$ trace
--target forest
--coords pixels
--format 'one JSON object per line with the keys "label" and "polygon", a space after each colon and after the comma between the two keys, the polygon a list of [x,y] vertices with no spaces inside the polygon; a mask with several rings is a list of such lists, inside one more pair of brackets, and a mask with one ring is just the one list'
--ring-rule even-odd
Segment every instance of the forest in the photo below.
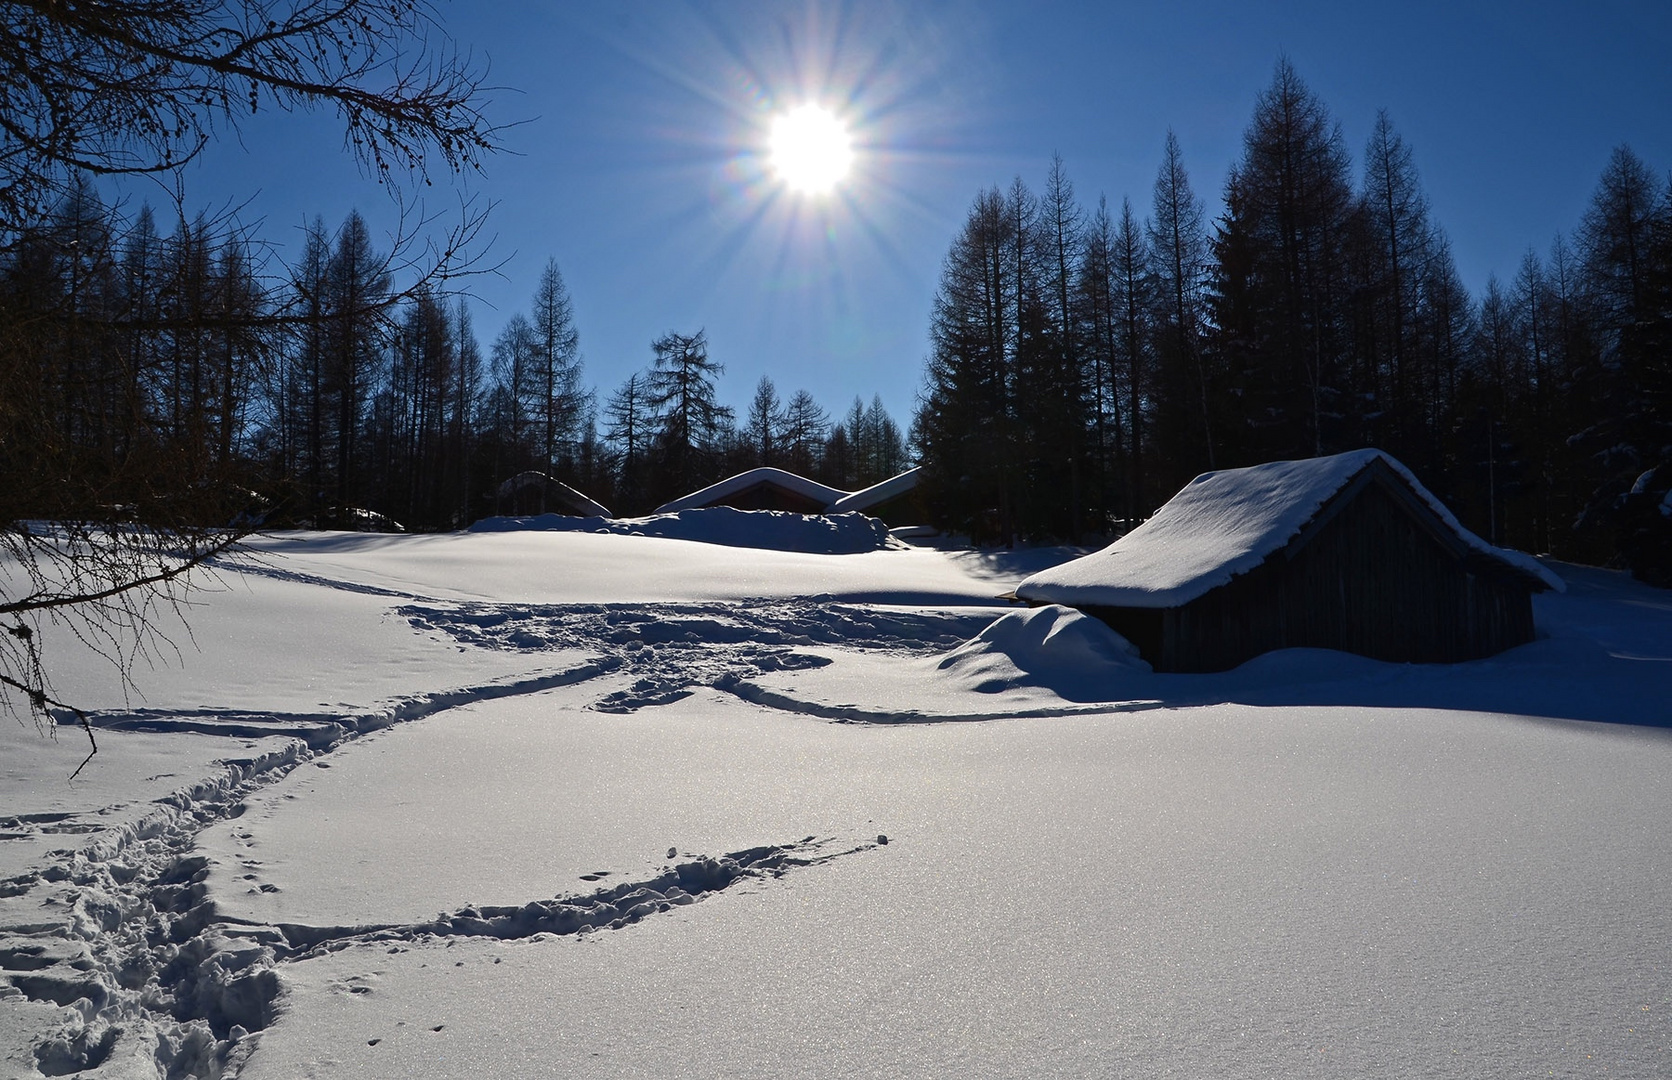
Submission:
{"label": "forest", "polygon": [[0,257],[0,315],[11,349],[6,371],[11,399],[31,406],[13,415],[7,474],[23,482],[10,493],[14,518],[71,516],[90,507],[130,506],[134,520],[155,520],[178,477],[212,478],[236,499],[193,511],[275,526],[456,528],[498,511],[503,480],[533,469],[574,485],[619,513],[638,513],[744,468],[778,464],[846,489],[864,486],[906,467],[903,434],[876,397],[834,418],[803,390],[783,400],[770,379],[762,378],[742,421],[716,398],[723,365],[709,356],[705,334],[670,332],[647,344],[649,364],[599,404],[585,377],[573,304],[555,259],[546,264],[526,312],[515,312],[484,352],[475,334],[469,302],[430,272],[397,286],[408,253],[379,248],[358,212],[333,230],[317,217],[306,229],[299,256],[286,266],[259,240],[221,222],[178,220],[165,236],[148,205],[127,218],[81,181],[39,227],[26,230]]}
{"label": "forest", "polygon": [[1096,539],[1124,532],[1198,472],[1377,445],[1403,460],[1481,536],[1528,550],[1665,571],[1672,440],[1672,187],[1625,146],[1614,151],[1577,226],[1471,297],[1423,192],[1413,152],[1382,112],[1357,168],[1328,109],[1285,60],[1256,104],[1216,216],[1193,190],[1178,140],[1168,135],[1147,216],[1130,202],[1081,207],[1060,157],[1037,194],[1020,180],[979,193],[949,249],[933,306],[922,391],[908,433],[872,397],[834,417],[804,390],[784,396],[764,377],[741,418],[716,396],[722,368],[701,330],[647,335],[647,366],[602,397],[586,383],[575,310],[556,260],[548,261],[529,302],[484,349],[456,283],[414,267],[399,244],[381,251],[358,212],[333,229],[316,217],[289,263],[261,238],[221,220],[108,205],[83,174],[0,249],[0,319],[7,521],[85,517],[332,527],[382,520],[421,530],[457,528],[501,509],[500,484],[531,468],[571,484],[621,514],[633,514],[750,466],[774,464],[853,490],[920,462],[925,520],[983,543]]}
{"label": "forest", "polygon": [[1672,186],[1623,145],[1614,151],[1576,228],[1541,251],[1530,247],[1508,282],[1492,277],[1478,298],[1467,292],[1422,187],[1413,152],[1384,111],[1377,116],[1357,172],[1337,121],[1285,60],[1256,104],[1216,216],[1193,190],[1177,138],[1168,134],[1147,215],[1140,219],[1130,200],[1083,209],[1059,157],[1037,194],[1020,180],[979,193],[947,254],[934,305],[927,370],[911,437],[926,471],[920,488],[935,522],[990,542],[1051,537],[1085,538],[1124,531],[1200,472],[1375,446],[1401,459],[1474,530],[1496,543],[1588,562],[1625,561],[1647,577],[1672,581],[1672,336]]}

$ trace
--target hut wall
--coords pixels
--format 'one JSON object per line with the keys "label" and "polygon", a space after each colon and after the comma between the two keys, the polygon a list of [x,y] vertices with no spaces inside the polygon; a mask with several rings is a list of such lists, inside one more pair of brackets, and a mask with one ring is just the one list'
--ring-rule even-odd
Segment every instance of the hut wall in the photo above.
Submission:
{"label": "hut wall", "polygon": [[[1453,662],[1487,656],[1533,639],[1530,587],[1507,574],[1471,571],[1468,561],[1442,543],[1378,482],[1354,492],[1308,541],[1276,554],[1261,567],[1181,607],[1162,611],[1159,649],[1144,654],[1162,671],[1212,671],[1229,669],[1263,652],[1284,647],[1315,647],[1345,650],[1391,662]],[[1116,620],[1105,618],[1120,633]]]}
{"label": "hut wall", "polygon": [[928,519],[922,511],[917,495],[917,491],[913,489],[902,493],[862,511],[867,516],[881,520],[891,527],[897,527],[918,524]]}
{"label": "hut wall", "polygon": [[1089,615],[1099,619],[1137,648],[1139,654],[1159,670],[1168,670],[1158,665],[1157,659],[1162,653],[1164,634],[1164,616],[1170,613],[1162,609],[1148,608],[1122,608],[1089,606],[1082,609]]}
{"label": "hut wall", "polygon": [[787,511],[805,514],[819,514],[824,512],[826,504],[816,499],[802,495],[770,483],[763,482],[734,493],[712,504],[721,505],[743,510],[764,510]]}

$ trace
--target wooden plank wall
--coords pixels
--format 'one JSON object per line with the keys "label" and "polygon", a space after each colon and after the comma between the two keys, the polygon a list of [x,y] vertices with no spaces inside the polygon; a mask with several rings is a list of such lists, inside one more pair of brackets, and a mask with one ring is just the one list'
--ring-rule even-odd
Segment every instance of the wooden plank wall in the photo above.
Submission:
{"label": "wooden plank wall", "polygon": [[1490,566],[1472,568],[1440,544],[1379,482],[1360,489],[1302,548],[1274,555],[1265,565],[1179,608],[1150,611],[1139,609],[1089,610],[1132,641],[1157,670],[1183,672],[1225,671],[1262,652],[1285,647],[1335,648],[1393,662],[1452,662],[1484,657],[1533,639],[1530,587],[1510,574],[1490,572]]}

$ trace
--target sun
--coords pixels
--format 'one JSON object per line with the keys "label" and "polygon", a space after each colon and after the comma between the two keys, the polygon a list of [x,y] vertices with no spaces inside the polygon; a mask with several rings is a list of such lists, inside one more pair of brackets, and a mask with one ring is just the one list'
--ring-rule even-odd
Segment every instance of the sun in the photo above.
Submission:
{"label": "sun", "polygon": [[806,104],[778,116],[772,122],[770,138],[770,158],[774,169],[786,185],[793,190],[809,194],[823,194],[832,190],[848,173],[854,158],[849,132],[838,118],[821,106]]}

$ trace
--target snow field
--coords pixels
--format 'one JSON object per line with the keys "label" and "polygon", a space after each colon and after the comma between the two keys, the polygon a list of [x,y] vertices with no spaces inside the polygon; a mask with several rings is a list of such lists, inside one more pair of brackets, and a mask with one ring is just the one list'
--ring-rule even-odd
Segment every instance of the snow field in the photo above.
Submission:
{"label": "snow field", "polygon": [[[245,1076],[445,1077],[484,1067],[501,1076],[796,1075],[1186,1075],[1659,1074],[1672,1042],[1666,969],[1672,933],[1661,918],[1672,854],[1663,830],[1666,733],[1453,712],[1234,706],[982,724],[891,727],[806,724],[700,693],[668,707],[572,725],[530,700],[496,702],[426,720],[399,733],[403,760],[373,764],[371,743],[351,748],[315,789],[261,829],[273,847],[300,844],[312,811],[354,807],[351,789],[410,760],[438,760],[475,726],[508,725],[554,745],[552,784],[579,813],[553,813],[552,842],[577,854],[556,861],[510,837],[505,793],[403,826],[377,820],[374,798],[343,825],[343,862],[361,857],[355,831],[374,827],[388,863],[414,869],[406,881],[380,876],[359,893],[317,860],[285,865],[288,912],[336,922],[421,899],[517,902],[562,891],[568,872],[595,865],[615,843],[617,871],[631,877],[676,843],[682,852],[842,827],[855,837],[882,831],[890,843],[590,938],[358,947],[285,967],[296,989]],[[540,812],[541,799],[495,753],[481,765]],[[594,760],[634,761],[612,775]]]}
{"label": "snow field", "polygon": [[[0,746],[0,1073],[118,1077],[797,1075],[1663,1075],[1672,1054],[1668,804],[1672,599],[1605,572],[1562,567],[1573,590],[1536,599],[1542,641],[1479,664],[1412,668],[1295,649],[1213,676],[1154,676],[1101,625],[1064,609],[1006,610],[995,599],[1065,552],[800,554],[641,536],[505,532],[445,537],[278,535],[193,611],[181,665],[137,672],[144,700],[126,701],[96,658],[63,651],[58,692],[94,706],[103,750],[73,786],[62,780],[86,752],[73,731],[45,743],[20,726]],[[750,849],[724,893],[670,887],[680,863]]]}

